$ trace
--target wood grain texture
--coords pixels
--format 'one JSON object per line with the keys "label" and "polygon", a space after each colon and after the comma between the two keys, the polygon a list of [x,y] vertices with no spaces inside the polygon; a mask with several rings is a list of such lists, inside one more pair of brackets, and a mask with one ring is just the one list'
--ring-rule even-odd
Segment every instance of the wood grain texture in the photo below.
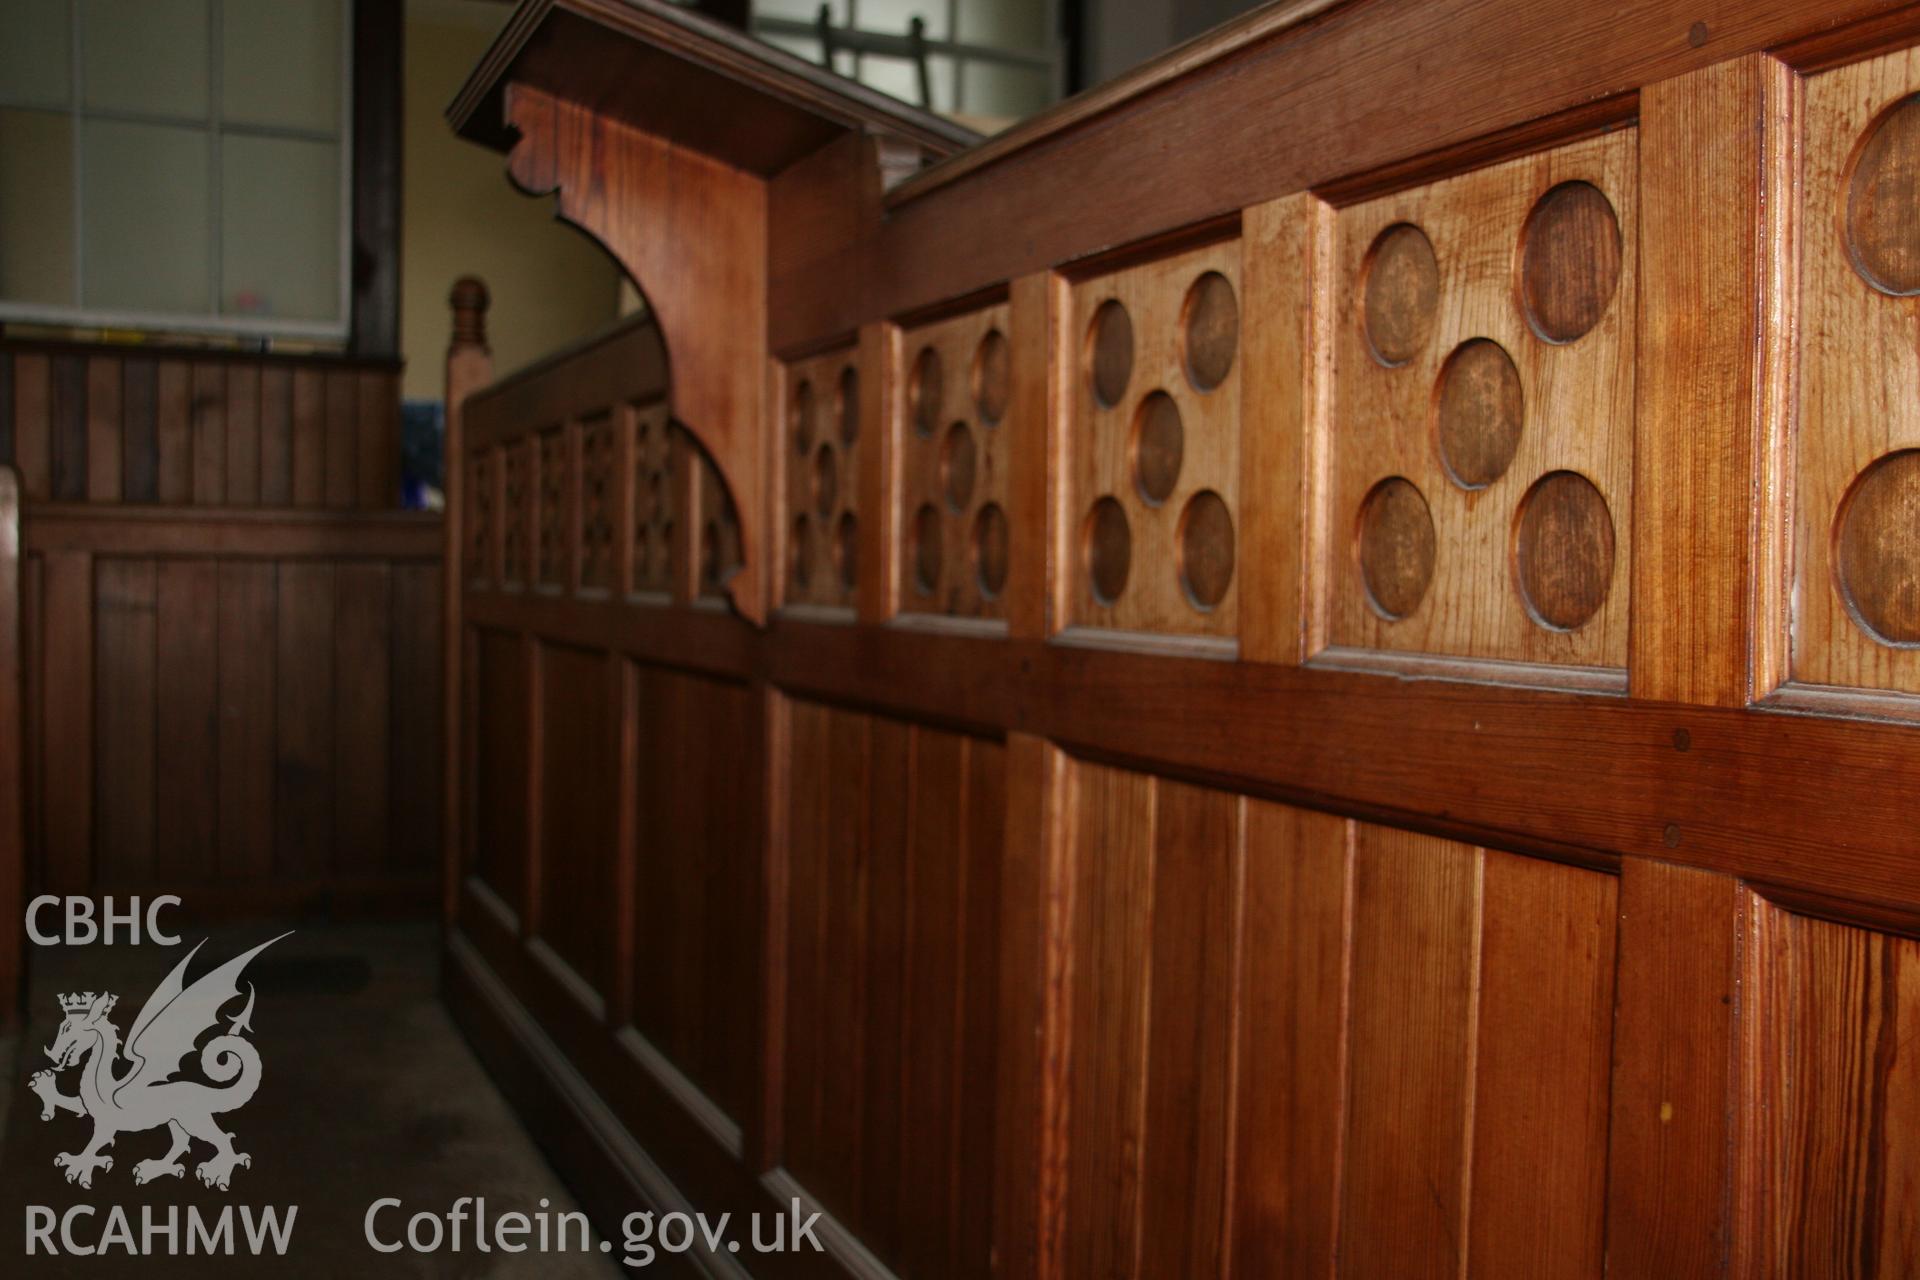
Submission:
{"label": "wood grain texture", "polygon": [[194,440],[194,391],[192,366],[180,360],[165,360],[158,366],[156,390],[156,432],[158,455],[157,495],[162,504],[185,505],[195,501]]}
{"label": "wood grain texture", "polygon": [[12,373],[13,407],[12,415],[13,449],[12,463],[19,476],[23,500],[45,499],[52,496],[51,462],[50,361],[46,354],[20,353],[14,356]]}
{"label": "wood grain texture", "polygon": [[[781,498],[775,543],[781,567],[779,597],[782,603],[856,607],[859,580],[859,548],[867,543],[861,532],[863,457],[875,446],[861,444],[874,436],[872,424],[862,422],[860,386],[863,372],[857,346],[849,346],[781,365],[777,443]],[[865,376],[879,377],[877,369]]]}
{"label": "wood grain texture", "polygon": [[1020,438],[1034,424],[1011,418],[1013,361],[1006,336],[1012,325],[1008,304],[995,304],[906,329],[900,334],[901,376],[908,389],[901,418],[891,426],[900,470],[899,509],[909,513],[931,508],[941,528],[927,574],[921,572],[914,529],[908,525],[899,596],[902,612],[1003,619],[1012,553],[1008,517],[1010,461]]}
{"label": "wood grain texture", "polygon": [[1761,1274],[1867,1276],[1901,1274],[1920,1259],[1920,1215],[1914,1199],[1920,1184],[1920,1154],[1914,1143],[1916,1107],[1920,1107],[1920,1073],[1904,1049],[1920,1011],[1920,945],[1912,940],[1813,919],[1762,904],[1753,930],[1754,950],[1746,966],[1755,995],[1750,1085],[1741,1110],[1751,1135],[1752,1235],[1746,1239],[1754,1269]]}
{"label": "wood grain texture", "polygon": [[1243,215],[1243,256],[1246,359],[1240,487],[1243,494],[1261,494],[1261,501],[1245,503],[1241,524],[1243,555],[1253,586],[1241,598],[1241,654],[1249,662],[1298,662],[1324,646],[1325,611],[1318,606],[1331,565],[1326,550],[1327,512],[1318,495],[1324,490],[1330,438],[1323,426],[1332,383],[1332,209],[1310,194],[1252,206]]}
{"label": "wood grain texture", "polygon": [[1606,1228],[1609,1268],[1627,1273],[1701,1277],[1724,1275],[1732,1239],[1729,1215],[1732,1130],[1731,1098],[1739,938],[1747,896],[1734,880],[1635,858],[1622,864],[1619,892],[1619,959]]}
{"label": "wood grain texture", "polygon": [[[1233,546],[1239,495],[1242,361],[1229,361],[1219,381],[1202,391],[1191,378],[1187,321],[1192,290],[1217,276],[1237,300],[1242,278],[1242,243],[1236,238],[1076,281],[1067,325],[1074,363],[1062,372],[1071,415],[1063,478],[1071,554],[1060,567],[1058,608],[1070,625],[1233,638],[1237,634],[1239,594],[1231,570],[1210,605],[1197,599],[1183,578],[1182,534],[1190,504],[1208,492],[1223,502],[1227,519],[1217,535]],[[1184,445],[1176,474],[1159,480],[1162,497],[1142,483],[1140,434],[1152,426],[1155,405],[1171,406]]]}
{"label": "wood grain texture", "polygon": [[192,458],[192,496],[197,504],[217,504],[225,500],[226,437],[227,431],[227,392],[225,371],[216,365],[196,364],[192,372],[190,422]]}
{"label": "wood grain texture", "polygon": [[78,500],[86,497],[89,475],[87,449],[88,443],[87,362],[77,355],[63,354],[51,358],[48,409],[48,426],[50,461],[49,496],[57,500]]}
{"label": "wood grain texture", "polygon": [[93,555],[85,551],[63,551],[44,555],[36,673],[42,709],[39,725],[41,863],[44,883],[54,893],[83,892],[93,879],[96,857],[94,842],[94,694],[95,592]]}
{"label": "wood grain texture", "polygon": [[1234,1139],[1231,1274],[1329,1275],[1333,1270],[1339,1215],[1341,1160],[1348,1103],[1347,1072],[1353,854],[1352,824],[1334,816],[1254,801],[1247,804],[1240,1022]]}
{"label": "wood grain texture", "polygon": [[167,560],[156,565],[155,684],[156,783],[158,798],[156,809],[154,875],[159,882],[188,883],[208,878],[215,858],[218,815],[218,565],[209,560]]}
{"label": "wood grain texture", "polygon": [[[479,396],[467,478],[499,495],[459,545],[510,570],[455,575],[449,623],[482,654],[465,706],[483,732],[448,784],[506,833],[494,879],[533,878],[539,893],[455,892],[455,924],[672,1177],[703,1193],[730,1174],[814,1196],[852,1239],[825,1271],[1023,1276],[1771,1274],[1906,1270],[1905,937],[1920,929],[1907,776],[1919,762],[1909,725],[1749,709],[1783,680],[1855,691],[1834,708],[1900,719],[1898,680],[1812,678],[1798,665],[1823,642],[1795,611],[1825,590],[1842,665],[1903,633],[1911,504],[1902,477],[1908,260],[1906,125],[1869,131],[1905,98],[1912,15],[1851,29],[1884,6],[1731,1],[1703,14],[1660,0],[1622,10],[1545,12],[1498,0],[1380,1],[1248,20],[1258,35],[1176,55],[1155,93],[1070,107],[1072,122],[887,200],[874,168],[888,141],[835,139],[776,176],[712,173],[610,81],[604,98],[488,63],[519,141],[511,172],[639,266],[676,362],[651,399],[603,394],[604,336]],[[713,608],[715,493],[691,443],[723,422],[745,554],[782,608],[766,630]],[[614,857],[572,874],[543,861],[575,722],[614,742],[615,782],[587,774]],[[1007,629],[929,624],[954,576],[1005,555]],[[577,680],[485,676],[537,649],[577,658]],[[517,21],[582,34],[613,9],[564,0]],[[1810,405],[1884,419],[1853,457]],[[592,940],[524,945],[544,899]],[[966,538],[993,483],[1006,485],[1006,541]],[[980,333],[946,352],[931,337],[1005,308],[1005,350]],[[602,504],[622,513],[612,591],[600,586]],[[1755,892],[1847,925],[1751,918]],[[606,983],[541,978],[603,952],[614,957]],[[985,417],[1038,424],[992,459]],[[707,383],[698,414],[681,397],[688,354]],[[731,875],[770,919],[723,907]],[[618,479],[598,481],[607,422]]]}
{"label": "wood grain texture", "polygon": [[87,500],[98,502],[119,501],[122,495],[123,450],[124,446],[122,364],[116,360],[96,357],[87,361],[86,370]]}
{"label": "wood grain texture", "polygon": [[[504,111],[522,137],[510,157],[510,174],[522,190],[559,193],[559,213],[603,243],[647,293],[673,363],[673,412],[713,456],[740,508],[746,565],[729,586],[733,602],[749,619],[765,617],[769,540],[760,526],[767,488],[759,431],[765,355],[766,196],[760,180],[522,83],[507,91]],[[604,181],[609,163],[617,163],[621,176],[615,184]]]}
{"label": "wood grain texture", "polygon": [[156,688],[156,564],[150,560],[104,558],[96,573],[94,702],[97,740],[94,804],[98,817],[96,864],[91,873],[104,883],[143,884],[153,881],[157,792]]}
{"label": "wood grain texture", "polygon": [[[1767,58],[1727,61],[1649,88],[1643,98],[1641,137],[1642,242],[1648,254],[1640,349],[1647,358],[1637,401],[1634,530],[1648,535],[1631,560],[1636,609],[1630,686],[1639,696],[1736,706],[1765,692],[1783,676],[1784,543],[1778,451],[1783,446],[1791,294],[1794,83],[1786,70]],[[1808,230],[1807,247],[1816,256],[1827,238]]]}
{"label": "wood grain texture", "polygon": [[1617,885],[1608,875],[1490,850],[1484,856],[1479,1005],[1472,1110],[1471,1211],[1467,1271],[1476,1275],[1594,1276],[1606,1273],[1605,1222],[1610,1082],[1614,1033]]}
{"label": "wood grain texture", "polygon": [[1912,647],[1913,554],[1918,539],[1903,498],[1904,452],[1920,445],[1904,407],[1908,388],[1920,387],[1920,344],[1912,298],[1884,291],[1887,252],[1860,241],[1871,229],[1849,221],[1850,185],[1877,156],[1907,148],[1901,104],[1920,87],[1920,57],[1907,50],[1806,78],[1803,215],[1807,223],[1799,274],[1804,331],[1829,333],[1852,357],[1827,342],[1803,347],[1798,410],[1803,427],[1794,465],[1792,679],[1812,684],[1920,693],[1920,652]]}
{"label": "wood grain texture", "polygon": [[803,702],[792,705],[788,845],[790,963],[785,969],[787,1009],[782,1164],[900,1274],[986,1275],[988,1249],[968,1231],[986,1226],[981,1207],[993,1197],[998,986],[1001,852],[1006,820],[1003,748],[962,735]]}
{"label": "wood grain texture", "polygon": [[[1636,133],[1624,130],[1356,204],[1337,214],[1334,283],[1337,380],[1330,419],[1329,525],[1354,530],[1355,559],[1342,567],[1337,533],[1328,551],[1327,640],[1345,648],[1443,654],[1464,658],[1616,668],[1627,665],[1628,576],[1611,568],[1630,561],[1633,481]],[[1622,229],[1622,246],[1608,245],[1607,262],[1624,257],[1602,314],[1578,342],[1543,342],[1524,313],[1513,251],[1543,201],[1566,182],[1584,182],[1605,195]],[[1612,514],[1610,571],[1590,592],[1601,601],[1578,628],[1540,625],[1516,588],[1510,543],[1522,497],[1542,474],[1575,471],[1597,487]],[[1484,343],[1493,343],[1514,363],[1520,420],[1501,429],[1518,438],[1500,475],[1450,465],[1433,419],[1449,382]],[[1557,278],[1593,268],[1591,254],[1544,269]],[[1427,261],[1405,244],[1433,253],[1433,284],[1400,260]],[[1423,321],[1400,317],[1398,308],[1419,301]],[[1392,336],[1386,351],[1370,336],[1382,322]],[[1384,275],[1408,280],[1389,288],[1378,283]],[[1423,504],[1432,526],[1417,518]]]}
{"label": "wood grain texture", "polygon": [[1364,1274],[1455,1276],[1462,1272],[1471,1210],[1467,1158],[1471,1148],[1471,1103],[1475,1067],[1472,1013],[1481,977],[1482,851],[1384,829],[1364,828],[1358,833],[1354,867],[1349,1090],[1344,1143],[1339,1255],[1343,1266]]}
{"label": "wood grain texture", "polygon": [[333,802],[336,758],[334,703],[336,683],[342,675],[335,666],[336,565],[294,562],[280,566],[278,589],[276,712],[276,828],[275,867],[281,874],[323,875],[332,866],[335,810]]}
{"label": "wood grain texture", "polygon": [[226,562],[218,565],[217,644],[218,661],[219,755],[217,868],[221,876],[237,880],[261,879],[271,874],[273,862],[275,679],[275,651],[260,639],[272,633],[277,615],[277,572],[272,564]]}
{"label": "wood grain texture", "polygon": [[613,709],[607,705],[605,659],[583,650],[553,646],[541,648],[538,685],[542,718],[550,730],[537,736],[546,753],[536,767],[543,793],[537,863],[540,888],[537,935],[565,960],[592,992],[603,998],[612,989],[615,902],[606,891],[618,853],[613,838],[619,777]]}

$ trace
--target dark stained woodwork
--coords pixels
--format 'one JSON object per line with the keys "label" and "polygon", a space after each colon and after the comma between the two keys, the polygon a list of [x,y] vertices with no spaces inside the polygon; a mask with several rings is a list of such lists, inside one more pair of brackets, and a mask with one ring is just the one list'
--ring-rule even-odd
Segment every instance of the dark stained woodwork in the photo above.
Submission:
{"label": "dark stained woodwork", "polygon": [[420,908],[437,862],[442,765],[438,745],[438,521],[424,516],[30,503],[19,542],[41,588],[25,592],[18,613],[30,660],[27,683],[39,713],[27,719],[29,749],[48,763],[29,780],[30,884],[38,891],[85,893],[174,892],[205,917],[254,910]]}
{"label": "dark stained woodwork", "polygon": [[[383,510],[399,505],[399,368],[394,361],[262,355],[218,350],[6,339],[0,342],[0,425],[8,441],[0,460],[17,466],[28,503],[153,504],[237,508],[302,506]],[[303,421],[296,467],[295,410]],[[327,457],[329,432],[335,455]]]}
{"label": "dark stained woodwork", "polygon": [[349,285],[349,349],[357,356],[393,359],[400,352],[403,87],[405,7],[380,0],[355,0],[351,7],[352,125],[352,244]]}
{"label": "dark stained woodwork", "polygon": [[[1888,0],[1540,9],[1514,0],[1276,4],[916,176],[912,116],[854,119],[871,104],[651,1],[529,0],[451,109],[463,134],[507,152],[509,176],[605,244],[646,294],[649,310],[488,388],[480,286],[456,291],[445,592],[448,959],[458,1014],[598,1207],[620,1203],[639,1147],[694,1206],[750,1212],[797,1198],[833,1220],[825,1257],[752,1260],[754,1274],[928,1277],[1905,1275],[1915,1254],[1916,1076],[1902,1054],[1920,1017],[1920,856],[1910,814],[1920,687],[1911,650],[1913,387],[1909,122],[1920,20]],[[724,609],[713,579],[730,498],[745,566]],[[993,609],[945,611],[957,572],[994,576]],[[984,537],[972,518],[985,493],[1004,524]]]}

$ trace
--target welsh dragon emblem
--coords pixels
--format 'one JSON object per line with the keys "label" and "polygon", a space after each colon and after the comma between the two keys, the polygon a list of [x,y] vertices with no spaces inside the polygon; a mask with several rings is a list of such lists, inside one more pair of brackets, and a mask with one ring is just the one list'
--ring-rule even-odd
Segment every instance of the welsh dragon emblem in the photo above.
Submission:
{"label": "welsh dragon emblem", "polygon": [[[183,1160],[196,1139],[215,1148],[194,1170],[201,1183],[227,1191],[235,1168],[252,1164],[213,1117],[240,1109],[255,1095],[262,1074],[259,1053],[247,1039],[255,998],[249,983],[244,1009],[199,1050],[200,1070],[213,1085],[174,1079],[204,1033],[218,1026],[222,1007],[239,996],[238,978],[249,962],[284,933],[197,978],[189,987],[184,974],[203,942],[181,961],[146,1001],[122,1047],[118,1030],[109,1017],[118,1001],[114,994],[87,992],[60,996],[64,1018],[54,1044],[45,1051],[56,1067],[35,1073],[29,1086],[43,1100],[42,1120],[51,1120],[59,1111],[92,1117],[95,1128],[83,1151],[55,1156],[68,1181],[90,1189],[95,1169],[112,1171],[113,1159],[104,1153],[119,1134],[168,1127],[172,1145],[163,1157],[138,1161],[132,1172],[136,1184],[185,1175]],[[60,1094],[55,1073],[82,1066],[77,1095]],[[122,1056],[130,1065],[123,1071],[116,1070]]]}

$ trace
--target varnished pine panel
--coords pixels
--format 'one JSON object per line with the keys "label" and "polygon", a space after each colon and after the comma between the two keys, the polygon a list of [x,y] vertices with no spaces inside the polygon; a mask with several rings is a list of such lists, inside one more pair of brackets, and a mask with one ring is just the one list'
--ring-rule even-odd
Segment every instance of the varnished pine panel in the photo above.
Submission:
{"label": "varnished pine panel", "polygon": [[901,1275],[986,1275],[986,1242],[969,1233],[981,1226],[982,1201],[991,1204],[998,971],[999,863],[1004,827],[1003,746],[976,737],[806,702],[792,704],[787,845],[789,962],[784,967],[788,1013],[781,1163]]}
{"label": "varnished pine panel", "polygon": [[1626,666],[1632,497],[1637,134],[1629,129],[1367,201],[1338,212],[1333,277],[1335,379],[1329,419],[1328,643],[1340,647],[1610,668]]}
{"label": "varnished pine panel", "polygon": [[1920,430],[1909,407],[1920,390],[1920,322],[1907,269],[1912,211],[1899,190],[1920,159],[1912,95],[1920,91],[1920,52],[1906,50],[1809,77],[1805,80],[1803,224],[1800,276],[1804,332],[1821,334],[1821,341],[1803,343],[1794,495],[1792,677],[1806,683],[1920,694],[1920,527],[1914,519],[1920,475]]}
{"label": "varnished pine panel", "polygon": [[1241,413],[1241,243],[1237,238],[1076,280],[1058,352],[1069,424],[1062,469],[1060,583],[1062,615],[1074,626],[1235,638],[1242,567],[1237,563]]}
{"label": "varnished pine panel", "polygon": [[600,654],[558,645],[541,647],[538,654],[539,735],[540,823],[536,848],[539,890],[536,935],[560,955],[595,994],[604,999],[610,990],[617,958],[614,951],[616,901],[607,891],[619,853],[615,846],[616,791],[620,784],[608,660]]}
{"label": "varnished pine panel", "polygon": [[753,1082],[750,1027],[753,1004],[752,938],[758,922],[753,889],[759,881],[754,815],[724,772],[710,767],[715,759],[742,759],[751,748],[751,703],[746,687],[650,666],[637,668],[636,755],[627,784],[634,798],[632,1024],[727,1116],[745,1116]]}
{"label": "varnished pine panel", "polygon": [[879,374],[859,367],[857,347],[847,347],[781,366],[778,467],[783,478],[776,545],[781,554],[781,602],[851,607],[858,578],[862,437],[873,435],[873,424],[863,421],[861,379]]}
{"label": "varnished pine panel", "polygon": [[895,375],[902,393],[895,397],[893,428],[898,470],[901,611],[1002,619],[1013,552],[1009,484],[1014,435],[1036,430],[1037,424],[1020,425],[1014,399],[1010,310],[1003,302],[902,330],[897,345],[901,366]]}
{"label": "varnished pine panel", "polygon": [[473,872],[509,909],[524,913],[526,905],[528,818],[527,799],[531,761],[528,752],[531,688],[527,646],[519,637],[483,630],[475,647],[474,700],[471,719],[477,744],[466,804],[475,841]]}
{"label": "varnished pine panel", "polygon": [[1749,970],[1755,982],[1757,1028],[1752,1041],[1751,1088],[1742,1111],[1751,1128],[1756,1219],[1749,1240],[1756,1274],[1780,1276],[1890,1276],[1910,1273],[1920,1262],[1920,1068],[1907,1050],[1920,1026],[1920,942],[1807,917],[1764,905],[1759,909]]}

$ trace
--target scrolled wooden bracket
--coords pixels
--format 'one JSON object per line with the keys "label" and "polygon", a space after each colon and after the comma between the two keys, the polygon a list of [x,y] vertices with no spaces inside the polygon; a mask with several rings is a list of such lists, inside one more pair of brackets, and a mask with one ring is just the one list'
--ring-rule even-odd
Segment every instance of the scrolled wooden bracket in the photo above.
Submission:
{"label": "scrolled wooden bracket", "polygon": [[556,215],[591,236],[619,262],[652,307],[667,351],[672,412],[712,458],[734,501],[740,524],[742,567],[727,583],[736,611],[761,626],[767,610],[765,454],[767,200],[764,180],[524,84],[507,85],[502,113],[519,138],[509,153],[508,177],[527,194],[556,196]]}

